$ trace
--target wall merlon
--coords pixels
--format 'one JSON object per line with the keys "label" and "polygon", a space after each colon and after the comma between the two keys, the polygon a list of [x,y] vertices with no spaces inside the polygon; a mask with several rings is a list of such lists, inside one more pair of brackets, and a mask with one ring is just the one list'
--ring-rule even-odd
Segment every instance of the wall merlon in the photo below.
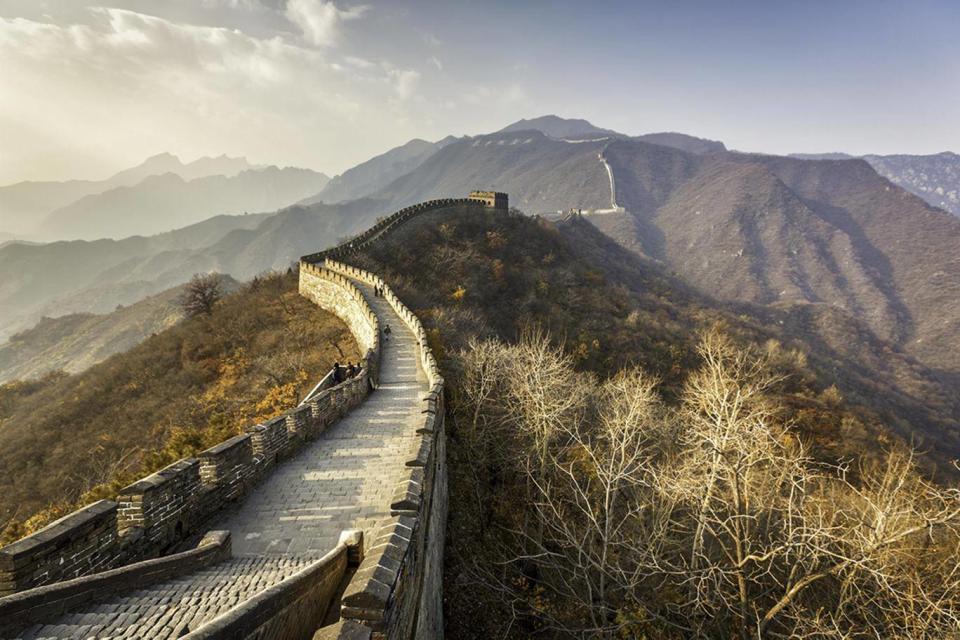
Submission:
{"label": "wall merlon", "polygon": [[243,484],[246,478],[253,471],[253,450],[250,434],[241,434],[214,446],[199,454],[201,482],[206,485],[215,485],[223,489],[223,499],[231,499],[237,497],[244,489]]}
{"label": "wall merlon", "polygon": [[169,483],[175,482],[178,478],[182,478],[187,475],[199,473],[199,461],[195,458],[187,458],[179,460],[160,470],[123,488],[118,495],[118,499],[126,498],[141,499],[144,494],[164,488]]}

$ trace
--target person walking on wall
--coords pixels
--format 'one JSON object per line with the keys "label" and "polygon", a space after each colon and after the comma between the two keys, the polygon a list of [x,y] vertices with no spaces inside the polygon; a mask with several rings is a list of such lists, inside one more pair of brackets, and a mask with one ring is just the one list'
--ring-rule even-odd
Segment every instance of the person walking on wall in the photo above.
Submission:
{"label": "person walking on wall", "polygon": [[384,329],[385,341],[388,341],[391,333],[391,329],[389,324],[386,324]]}
{"label": "person walking on wall", "polygon": [[343,369],[339,363],[340,362],[335,362],[333,366],[333,378],[334,384],[338,384],[343,381]]}

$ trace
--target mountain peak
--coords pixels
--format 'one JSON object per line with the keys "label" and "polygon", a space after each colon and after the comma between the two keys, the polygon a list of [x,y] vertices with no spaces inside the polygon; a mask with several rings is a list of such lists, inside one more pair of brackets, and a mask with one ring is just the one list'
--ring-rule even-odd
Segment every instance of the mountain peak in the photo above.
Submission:
{"label": "mountain peak", "polygon": [[550,114],[530,119],[522,119],[507,126],[496,133],[503,133],[530,130],[537,130],[548,136],[556,138],[576,138],[586,136],[592,136],[623,135],[611,130],[597,127],[585,119],[573,119],[563,118],[553,114]]}
{"label": "mountain peak", "polygon": [[175,155],[169,152],[164,151],[148,157],[144,162],[148,162],[160,160],[168,160],[172,159],[179,162],[179,158]]}

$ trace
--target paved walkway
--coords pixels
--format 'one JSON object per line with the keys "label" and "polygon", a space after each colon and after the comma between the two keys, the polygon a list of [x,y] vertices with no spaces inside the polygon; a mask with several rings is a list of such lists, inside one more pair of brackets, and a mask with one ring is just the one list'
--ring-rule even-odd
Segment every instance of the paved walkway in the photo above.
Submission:
{"label": "paved walkway", "polygon": [[414,336],[385,300],[373,296],[372,287],[355,280],[383,324],[388,322],[394,333],[382,346],[380,386],[366,400],[295,457],[278,466],[241,505],[209,526],[209,530],[231,530],[233,558],[204,570],[130,593],[107,603],[86,605],[51,624],[29,628],[17,638],[177,638],[291,575],[335,547],[342,529],[361,528],[369,539],[380,522],[388,517],[393,491],[412,448],[423,398],[429,387],[416,357]]}

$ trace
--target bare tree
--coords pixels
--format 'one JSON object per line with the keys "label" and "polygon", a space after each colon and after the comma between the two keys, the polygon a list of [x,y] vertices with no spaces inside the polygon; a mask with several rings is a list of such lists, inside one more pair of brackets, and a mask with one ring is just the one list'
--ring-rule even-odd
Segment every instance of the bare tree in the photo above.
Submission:
{"label": "bare tree", "polygon": [[222,298],[222,275],[215,273],[195,274],[187,284],[183,293],[180,298],[180,307],[188,317],[200,315],[209,315],[217,302]]}
{"label": "bare tree", "polygon": [[[730,638],[960,638],[960,492],[922,479],[909,453],[891,452],[883,464],[856,470],[812,461],[775,400],[780,378],[770,366],[769,354],[741,348],[716,329],[700,337],[701,367],[689,376],[676,407],[666,408],[657,396],[656,381],[639,371],[626,371],[601,384],[573,370],[572,362],[542,334],[530,333],[517,345],[473,342],[461,358],[459,412],[480,452],[501,451],[483,458],[505,477],[514,474],[526,497],[500,522],[499,567],[517,567],[520,574],[477,566],[473,577],[499,594],[502,602],[534,609],[539,623],[576,637],[627,637],[635,635]],[[539,596],[530,604],[531,580]]]}

